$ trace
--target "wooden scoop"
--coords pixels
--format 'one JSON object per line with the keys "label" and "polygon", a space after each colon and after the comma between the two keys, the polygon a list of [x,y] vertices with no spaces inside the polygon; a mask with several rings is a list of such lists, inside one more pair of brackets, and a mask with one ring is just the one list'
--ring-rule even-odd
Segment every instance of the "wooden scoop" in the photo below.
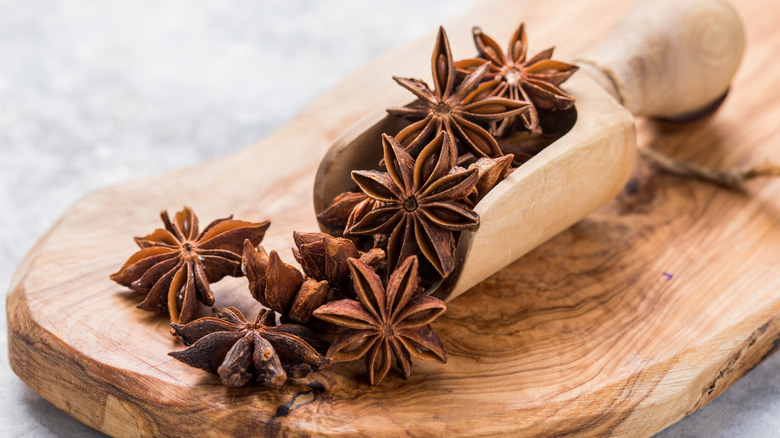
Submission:
{"label": "wooden scoop", "polygon": [[[636,153],[634,116],[649,116],[667,119],[688,119],[712,109],[713,102],[721,102],[742,58],[745,42],[742,24],[731,5],[722,0],[644,0],[637,3],[592,54],[580,59],[578,63],[585,73],[577,73],[563,86],[576,100],[577,119],[570,131],[516,170],[490,192],[475,208],[481,220],[479,230],[461,233],[455,253],[456,268],[449,278],[432,286],[429,292],[446,300],[454,298],[578,221],[613,198],[626,183],[632,171]],[[352,170],[375,168],[381,157],[381,133],[395,135],[403,125],[402,121],[387,115],[384,108],[409,104],[411,98],[386,103],[355,124],[336,141],[321,162],[314,186],[314,204],[317,212],[323,210],[339,193],[357,188],[350,176]]]}

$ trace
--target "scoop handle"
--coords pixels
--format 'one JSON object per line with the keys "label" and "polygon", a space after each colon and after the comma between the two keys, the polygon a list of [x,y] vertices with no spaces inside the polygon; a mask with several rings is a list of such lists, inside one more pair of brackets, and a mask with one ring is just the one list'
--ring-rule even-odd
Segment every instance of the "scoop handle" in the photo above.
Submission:
{"label": "scoop handle", "polygon": [[745,37],[741,20],[732,6],[725,0],[639,0],[593,52],[579,59],[578,64],[620,101],[633,115],[672,119],[684,119],[708,108],[726,93],[740,63],[744,51]]}

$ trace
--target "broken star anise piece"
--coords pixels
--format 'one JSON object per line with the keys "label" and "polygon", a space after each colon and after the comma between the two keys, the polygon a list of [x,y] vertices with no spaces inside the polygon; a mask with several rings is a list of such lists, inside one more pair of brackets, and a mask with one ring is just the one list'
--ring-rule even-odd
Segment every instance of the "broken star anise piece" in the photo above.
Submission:
{"label": "broken star anise piece", "polygon": [[472,169],[476,169],[479,178],[473,190],[468,197],[466,204],[473,209],[485,195],[506,177],[510,171],[510,166],[513,160],[514,156],[511,154],[496,158],[481,158],[467,168]]}
{"label": "broken star anise piece", "polygon": [[261,245],[256,248],[246,240],[242,262],[242,269],[248,280],[250,292],[255,299],[265,306],[281,314],[283,319],[302,324],[308,323],[314,309],[326,302],[338,299],[354,297],[354,292],[351,292],[347,259],[355,257],[375,268],[381,267],[385,262],[384,250],[373,249],[365,253],[358,251],[353,242],[347,239],[333,237],[323,233],[314,233],[294,232],[294,239],[297,247],[293,251],[295,257],[304,270],[303,274],[295,267],[283,262],[276,251],[267,254]]}
{"label": "broken star anise piece", "polygon": [[365,194],[361,193],[345,192],[337,196],[328,207],[319,213],[317,217],[322,229],[329,234],[338,237],[343,235],[348,223],[354,212],[359,204],[371,201]]}
{"label": "broken star anise piece", "polygon": [[[508,50],[504,53],[496,42],[477,27],[473,29],[474,41],[480,57],[456,62],[455,65],[460,72],[469,76],[482,71],[488,64],[490,69],[484,76],[479,90],[487,95],[531,103],[529,110],[520,115],[526,128],[532,131],[539,131],[539,120],[537,108],[549,110],[562,110],[571,108],[575,99],[558,87],[579,69],[575,65],[551,59],[554,48],[546,49],[527,61],[526,59],[528,44],[523,22],[510,39]],[[491,130],[494,135],[503,136],[515,117],[510,117],[503,120]]]}
{"label": "broken star anise piece", "polygon": [[317,309],[314,314],[321,319],[347,328],[328,350],[327,355],[337,362],[357,360],[365,355],[371,385],[377,384],[387,375],[394,356],[406,379],[411,374],[411,355],[421,359],[431,359],[446,363],[447,355],[441,341],[429,324],[446,311],[446,305],[438,298],[419,295],[417,258],[413,256],[408,258],[391,274],[386,287],[373,269],[356,259],[350,259],[349,263],[358,300],[342,300],[329,303]]}
{"label": "broken star anise piece", "polygon": [[391,136],[383,135],[384,158],[388,172],[370,171],[352,171],[352,178],[369,197],[378,201],[382,205],[373,209],[347,231],[352,235],[390,234],[387,246],[388,266],[391,271],[401,261],[420,252],[443,278],[449,275],[455,267],[453,255],[455,244],[453,232],[478,229],[480,217],[464,204],[479,180],[477,169],[453,169],[456,163],[457,153],[446,132],[440,132],[433,141],[426,145],[415,160]]}
{"label": "broken star anise piece", "polygon": [[131,256],[117,273],[110,275],[112,280],[135,291],[145,294],[146,298],[137,306],[143,310],[169,314],[172,323],[187,323],[195,317],[199,302],[211,307],[214,303],[214,297],[209,285],[227,276],[241,276],[241,257],[244,241],[248,240],[256,245],[261,242],[271,222],[267,221],[255,223],[229,218],[214,221],[199,233],[198,220],[190,207],[184,207],[171,221],[166,210],[160,213],[165,229],[158,229],[146,236],[135,239],[141,249]]}
{"label": "broken star anise piece", "polygon": [[348,239],[334,237],[324,233],[295,231],[293,235],[296,248],[293,249],[293,254],[296,260],[301,266],[304,272],[309,278],[328,281],[329,293],[328,301],[338,298],[354,298],[355,294],[351,289],[350,273],[347,260],[351,258],[357,258],[374,269],[380,271],[386,271],[386,259],[385,252],[379,248],[373,248],[366,252],[359,251],[353,242]]}
{"label": "broken star anise piece", "polygon": [[268,254],[262,246],[255,247],[247,240],[243,252],[242,269],[249,282],[249,290],[252,296],[265,307],[280,313],[283,317],[298,323],[304,323],[308,321],[313,310],[325,302],[328,289],[328,282],[305,278],[297,268],[282,261],[277,252],[273,250]]}
{"label": "broken star anise piece", "polygon": [[467,75],[456,88],[456,69],[445,30],[440,27],[432,58],[433,91],[422,80],[394,77],[395,81],[419,98],[419,102],[410,106],[386,109],[389,114],[416,121],[397,134],[396,139],[413,157],[442,130],[446,131],[461,153],[469,152],[478,157],[500,156],[502,152],[495,138],[479,124],[499,121],[526,112],[529,107],[528,102],[492,96],[488,97],[481,83],[490,66],[487,62],[476,68]]}
{"label": "broken star anise piece", "polygon": [[252,378],[264,386],[275,387],[281,386],[287,379],[305,377],[310,371],[322,369],[332,363],[324,354],[328,346],[307,328],[292,324],[275,325],[273,312],[262,309],[253,323],[248,322],[237,308],[228,307],[223,309],[213,309],[213,316],[198,319],[185,325],[171,324],[175,332],[189,348],[182,351],[171,352],[169,355],[184,363],[219,375],[223,385],[234,387],[243,386]]}

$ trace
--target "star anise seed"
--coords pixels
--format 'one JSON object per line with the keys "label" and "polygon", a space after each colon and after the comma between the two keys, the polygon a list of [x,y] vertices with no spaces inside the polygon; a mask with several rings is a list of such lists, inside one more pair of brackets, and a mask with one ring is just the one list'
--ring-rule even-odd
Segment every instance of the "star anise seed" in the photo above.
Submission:
{"label": "star anise seed", "polygon": [[455,242],[453,232],[457,231],[474,230],[479,226],[479,216],[464,204],[479,180],[477,169],[453,169],[456,163],[457,152],[447,132],[440,132],[433,141],[426,145],[415,160],[391,136],[383,135],[384,158],[388,172],[370,171],[352,171],[352,178],[364,193],[382,205],[372,210],[348,230],[349,234],[360,235],[389,234],[387,249],[389,270],[394,268],[401,261],[420,252],[443,278],[455,269],[453,254]]}
{"label": "star anise seed", "polygon": [[255,223],[227,218],[214,221],[199,233],[198,220],[190,207],[184,207],[171,221],[166,211],[160,213],[165,229],[158,229],[146,236],[135,239],[141,249],[132,255],[117,273],[111,275],[111,280],[147,296],[137,307],[144,310],[161,313],[168,313],[173,323],[186,323],[192,320],[197,312],[198,301],[207,306],[214,305],[214,297],[209,285],[227,276],[241,276],[241,257],[244,240],[248,240],[255,245],[261,243],[270,221]]}
{"label": "star anise seed", "polygon": [[327,345],[308,329],[302,326],[291,324],[275,325],[273,312],[264,309],[260,311],[254,323],[249,323],[238,309],[229,307],[222,309],[213,308],[213,316],[201,318],[187,324],[171,324],[175,332],[189,349],[168,353],[174,358],[189,365],[219,375],[223,385],[234,387],[242,386],[252,379],[264,386],[275,387],[281,386],[289,378],[299,378],[330,365],[332,361],[324,355]]}
{"label": "star anise seed", "polygon": [[478,157],[487,157],[503,155],[496,140],[480,123],[496,122],[526,112],[530,106],[527,102],[491,96],[482,89],[490,85],[480,85],[490,66],[486,63],[470,72],[456,88],[456,69],[445,30],[440,27],[432,58],[433,91],[423,80],[394,77],[395,81],[419,98],[419,104],[403,107],[388,108],[388,114],[416,121],[397,134],[396,139],[413,157],[442,130],[446,131],[461,153],[469,152]]}
{"label": "star anise seed", "polygon": [[408,378],[411,372],[411,355],[420,359],[436,360],[446,364],[447,356],[441,341],[429,324],[445,312],[446,306],[441,300],[428,296],[419,296],[418,259],[414,256],[406,259],[391,275],[385,288],[377,272],[357,259],[350,259],[349,263],[358,300],[342,300],[328,303],[313,312],[319,318],[347,328],[328,350],[327,356],[337,362],[357,360],[365,355],[370,384],[379,384],[389,370],[394,355],[398,367],[402,370],[404,377]]}

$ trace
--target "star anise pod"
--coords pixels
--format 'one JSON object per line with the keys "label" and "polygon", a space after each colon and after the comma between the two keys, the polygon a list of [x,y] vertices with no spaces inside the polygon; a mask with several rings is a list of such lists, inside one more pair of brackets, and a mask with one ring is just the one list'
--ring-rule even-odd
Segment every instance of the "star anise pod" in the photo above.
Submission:
{"label": "star anise pod", "polygon": [[441,131],[445,130],[462,153],[469,152],[478,157],[500,156],[502,152],[495,138],[479,124],[499,121],[526,112],[530,106],[527,102],[497,97],[478,98],[488,95],[482,89],[490,85],[480,85],[490,66],[486,63],[476,68],[466,76],[456,88],[456,69],[445,30],[440,27],[432,58],[433,91],[422,80],[394,77],[395,81],[418,97],[420,102],[407,107],[390,108],[386,111],[392,115],[417,121],[398,133],[395,140],[402,144],[413,157]]}
{"label": "star anise pod", "polygon": [[213,308],[213,316],[198,319],[185,325],[171,324],[175,332],[189,348],[182,351],[171,352],[169,355],[184,363],[219,375],[223,385],[234,387],[242,386],[253,378],[263,386],[280,387],[288,378],[300,378],[312,371],[321,369],[331,364],[331,360],[323,355],[328,346],[310,330],[302,326],[291,324],[275,325],[273,311],[261,310],[253,323],[248,322],[238,309],[229,307],[222,309]]}
{"label": "star anise pod", "polygon": [[387,249],[389,269],[393,269],[399,262],[419,252],[426,258],[441,276],[445,277],[455,268],[453,254],[455,243],[453,232],[476,229],[479,225],[479,216],[464,204],[480,178],[476,169],[453,169],[456,163],[457,152],[447,132],[440,132],[433,141],[426,145],[416,159],[412,158],[401,145],[388,135],[383,135],[384,158],[388,172],[371,171],[352,171],[352,178],[369,197],[380,202],[381,206],[374,208],[347,231],[354,235],[389,234]]}
{"label": "star anise pod", "polygon": [[344,238],[355,239],[357,237],[349,233],[349,231],[352,227],[366,216],[370,211],[383,205],[380,201],[368,197],[354,206],[348,217],[345,225],[344,234]]}
{"label": "star anise pod", "polygon": [[[575,65],[551,59],[554,48],[550,48],[527,60],[527,36],[522,22],[511,38],[505,54],[498,44],[478,27],[473,28],[474,41],[481,58],[467,59],[455,63],[458,70],[469,77],[476,72],[481,72],[488,64],[490,69],[484,76],[484,81],[480,86],[480,92],[488,95],[532,103],[529,110],[520,115],[526,128],[533,131],[539,131],[539,120],[537,108],[549,110],[560,110],[572,108],[574,98],[560,89],[559,85],[567,80],[579,68]],[[503,135],[515,117],[504,118],[491,132],[497,136]]]}
{"label": "star anise pod", "polygon": [[328,234],[337,237],[343,237],[351,239],[356,239],[356,237],[349,234],[348,230],[356,223],[360,221],[366,214],[374,208],[380,206],[379,202],[370,198],[362,192],[346,192],[337,196],[328,207],[316,216],[323,230]]}
{"label": "star anise pod", "polygon": [[[345,229],[348,230],[374,208],[382,204],[370,198],[364,193],[345,192],[337,196],[330,206],[318,215],[320,222],[330,235],[352,237],[349,233],[345,233]],[[471,209],[496,185],[511,171],[510,167],[514,158],[513,153],[495,158],[489,158],[483,157],[470,163],[467,167],[476,168],[479,174],[479,180],[466,202]],[[527,160],[531,155],[524,155],[522,159]],[[459,160],[464,159],[465,155],[460,155]]]}
{"label": "star anise pod", "polygon": [[[346,192],[337,196],[328,207],[317,215],[317,218],[324,231],[333,236],[340,237],[343,235],[351,216],[359,204],[365,204],[371,200],[363,193]],[[359,210],[365,210],[364,206]]]}
{"label": "star anise pod", "polygon": [[391,274],[386,287],[373,269],[356,259],[350,259],[349,263],[358,300],[342,300],[329,303],[317,309],[314,314],[319,318],[347,328],[331,346],[326,354],[336,362],[351,361],[366,356],[366,364],[371,385],[378,384],[387,374],[394,355],[398,367],[402,370],[404,377],[408,378],[411,372],[411,356],[426,360],[430,359],[446,363],[447,355],[441,341],[429,324],[446,311],[446,305],[438,298],[420,295],[417,258],[413,256],[408,258]]}
{"label": "star anise pod", "polygon": [[320,281],[305,278],[297,268],[282,261],[277,252],[272,250],[269,256],[262,246],[254,247],[248,240],[244,246],[242,269],[249,282],[249,290],[252,296],[264,306],[279,313],[289,320],[300,323],[304,323],[308,321],[313,310],[325,302],[328,286],[327,281]]}
{"label": "star anise pod", "polygon": [[469,195],[465,203],[473,209],[489,191],[505,178],[510,171],[510,166],[513,160],[514,156],[510,154],[496,158],[481,158],[467,168],[472,169],[476,169],[479,178],[473,190]]}
{"label": "star anise pod", "polygon": [[359,251],[354,243],[348,239],[334,237],[323,233],[295,231],[293,235],[296,246],[293,250],[293,255],[302,268],[304,273],[310,278],[327,281],[329,288],[328,301],[343,298],[354,298],[355,294],[351,287],[350,274],[347,259],[352,258],[357,258],[376,270],[386,271],[386,259],[385,252],[379,248],[373,248],[366,252]]}
{"label": "star anise pod", "polygon": [[328,301],[354,296],[354,292],[349,289],[349,270],[347,266],[347,258],[357,257],[375,267],[379,267],[385,260],[384,252],[380,249],[374,249],[365,254],[359,251],[349,239],[337,238],[321,233],[307,233],[295,232],[294,237],[297,248],[293,251],[296,258],[303,268],[303,274],[296,267],[283,262],[277,252],[272,250],[268,255],[261,245],[256,248],[249,241],[245,242],[242,263],[242,269],[249,282],[249,291],[256,300],[270,309],[280,313],[283,319],[302,324],[308,323],[314,309]]}
{"label": "star anise pod", "polygon": [[198,220],[190,207],[185,208],[176,214],[172,223],[166,210],[160,213],[165,229],[158,229],[146,236],[135,239],[141,249],[130,257],[118,272],[110,276],[112,280],[135,291],[145,294],[146,298],[137,306],[144,310],[161,313],[168,313],[173,323],[185,323],[194,319],[198,306],[198,301],[207,306],[214,305],[214,297],[209,285],[227,276],[241,276],[241,258],[244,240],[248,240],[255,245],[261,243],[270,221],[255,223],[227,218],[214,221],[199,233]]}

